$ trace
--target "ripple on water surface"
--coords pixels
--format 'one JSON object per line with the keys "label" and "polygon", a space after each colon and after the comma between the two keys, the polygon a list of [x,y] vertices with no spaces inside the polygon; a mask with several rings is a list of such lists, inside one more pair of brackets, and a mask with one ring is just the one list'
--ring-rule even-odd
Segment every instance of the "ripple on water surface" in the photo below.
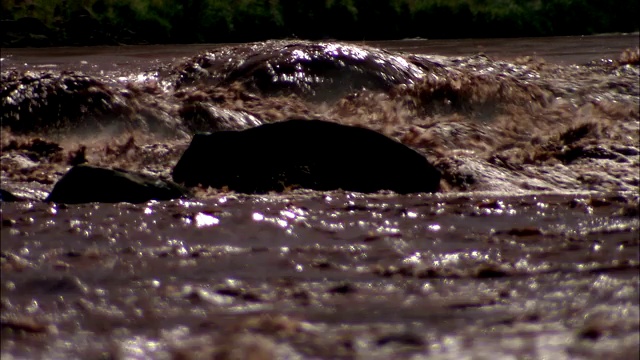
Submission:
{"label": "ripple on water surface", "polygon": [[[221,195],[205,200],[70,206],[33,203],[2,204],[3,353],[79,357],[102,353],[165,358],[179,353],[201,356],[227,350],[224,344],[238,344],[270,354],[333,357],[351,354],[427,354],[444,358],[456,358],[498,351],[505,356],[553,354],[596,356],[632,351],[638,335],[638,218],[628,214],[639,206],[637,194],[596,195],[590,194],[520,196],[491,194],[396,196],[335,192],[261,196]],[[20,340],[41,333],[39,344]]]}

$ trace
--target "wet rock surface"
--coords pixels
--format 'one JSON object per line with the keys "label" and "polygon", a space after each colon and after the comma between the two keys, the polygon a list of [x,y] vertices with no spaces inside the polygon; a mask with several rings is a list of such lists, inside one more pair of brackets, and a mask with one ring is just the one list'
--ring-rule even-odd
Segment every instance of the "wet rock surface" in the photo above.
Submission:
{"label": "wet rock surface", "polygon": [[17,133],[37,130],[56,129],[63,129],[71,126],[94,125],[106,125],[100,121],[108,117],[109,125],[116,124],[120,119],[126,127],[127,115],[131,114],[131,109],[126,106],[124,97],[109,86],[98,79],[80,74],[71,73],[3,71],[1,95],[3,112],[2,117],[3,126],[7,127]]}
{"label": "wet rock surface", "polygon": [[[337,100],[348,93],[361,90],[386,91],[400,84],[408,84],[416,82],[424,76],[426,64],[416,65],[399,55],[376,48],[333,42],[282,41],[269,41],[258,43],[229,47],[207,52],[192,59],[173,70],[177,88],[197,84],[228,86],[235,82],[240,82],[251,90],[258,91],[264,95],[293,94],[319,101]],[[428,64],[433,68],[438,68],[433,64]]]}
{"label": "wet rock surface", "polygon": [[44,201],[50,202],[72,204],[95,202],[114,203],[119,202],[140,203],[152,200],[169,200],[187,196],[189,191],[170,181],[165,181],[146,175],[119,169],[111,169],[82,164],[72,167],[54,186],[52,192]]}
{"label": "wet rock surface", "polygon": [[196,134],[191,143],[174,168],[172,174],[174,181],[191,186],[200,185],[224,188],[243,193],[266,193],[272,191],[280,192],[286,189],[303,188],[323,191],[339,189],[368,193],[387,190],[403,193],[434,192],[439,189],[441,176],[439,171],[429,163],[425,157],[402,144],[372,130],[317,120],[288,120],[281,122],[263,125],[242,131],[220,132],[209,134]]}
{"label": "wet rock surface", "polygon": [[152,86],[140,88],[131,86],[108,79],[72,71],[2,71],[0,91],[0,103],[3,109],[1,117],[3,128],[17,134],[46,134],[50,136],[63,136],[73,133],[82,136],[95,133],[114,134],[136,130],[149,132],[174,138],[184,132],[180,122],[176,121],[171,104],[159,105],[152,95],[155,90]]}

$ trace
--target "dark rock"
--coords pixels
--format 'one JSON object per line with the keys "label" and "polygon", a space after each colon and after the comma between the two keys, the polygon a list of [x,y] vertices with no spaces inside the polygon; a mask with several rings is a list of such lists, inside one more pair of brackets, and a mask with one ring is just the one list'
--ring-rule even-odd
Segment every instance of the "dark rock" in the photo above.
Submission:
{"label": "dark rock", "polygon": [[67,163],[72,166],[74,166],[82,164],[87,163],[86,154],[86,146],[82,145],[75,151],[70,151],[68,154],[68,159]]}
{"label": "dark rock", "polygon": [[64,276],[46,276],[35,278],[25,282],[23,286],[33,292],[36,292],[48,294],[67,294],[71,293],[76,294],[85,294],[88,290],[86,285],[78,278],[74,276],[62,275]]}
{"label": "dark rock", "polygon": [[0,189],[0,202],[12,202],[20,200],[20,198],[19,198],[10,192],[6,190],[2,189]]}
{"label": "dark rock", "polygon": [[342,295],[349,294],[357,292],[357,288],[353,285],[349,283],[344,283],[337,285],[328,289],[328,292],[332,294],[340,294]]}
{"label": "dark rock", "polygon": [[122,202],[139,203],[151,200],[169,200],[178,198],[188,195],[187,191],[180,186],[171,182],[158,179],[142,174],[135,173],[119,169],[110,169],[86,165],[79,165],[73,167],[57,182],[52,191],[45,201],[74,204],[80,203],[97,202],[113,203]]}
{"label": "dark rock", "polygon": [[513,228],[505,232],[509,235],[522,237],[533,236],[537,236],[542,234],[542,232],[540,229],[533,227],[526,227],[522,228]]}
{"label": "dark rock", "polygon": [[598,339],[604,335],[604,331],[601,328],[594,324],[589,324],[584,327],[577,332],[577,337],[582,339],[594,341],[598,340]]}
{"label": "dark rock", "polygon": [[421,336],[417,334],[411,333],[393,333],[380,337],[376,342],[378,346],[383,346],[389,344],[395,343],[401,345],[416,347],[424,347],[427,343],[425,339]]}
{"label": "dark rock", "polygon": [[299,187],[323,191],[339,189],[368,193],[383,190],[390,190],[400,193],[433,192],[438,191],[441,173],[421,155],[412,149],[377,132],[367,129],[318,120],[291,120],[263,125],[242,131],[226,131],[210,134],[197,134],[173,170],[173,180],[190,186],[201,185],[228,189],[244,193],[264,193]]}
{"label": "dark rock", "polygon": [[35,319],[31,317],[21,317],[17,318],[4,318],[0,319],[0,327],[3,331],[6,330],[10,330],[18,333],[22,332],[27,333],[45,333],[51,329],[51,328],[48,324]]}
{"label": "dark rock", "polygon": [[619,154],[604,147],[599,145],[594,146],[590,145],[586,146],[573,146],[567,147],[567,150],[564,150],[555,155],[555,156],[566,164],[569,164],[577,160],[585,158],[600,159],[616,159],[621,158]]}
{"label": "dark rock", "polygon": [[169,134],[176,134],[177,122],[164,111],[155,105],[147,103],[139,98],[149,95],[136,90],[124,89],[104,81],[98,77],[84,75],[78,72],[62,71],[26,71],[10,70],[0,73],[0,123],[16,134],[35,133],[40,134],[52,132],[58,134],[64,130],[75,129],[94,133],[98,130],[107,130],[111,135],[124,130],[140,129],[153,132],[165,132]]}
{"label": "dark rock", "polygon": [[239,298],[246,301],[256,302],[260,302],[261,300],[259,295],[242,288],[223,288],[216,290],[216,293],[221,295],[234,297]]}
{"label": "dark rock", "polygon": [[508,276],[509,274],[505,271],[501,269],[497,268],[493,268],[487,267],[489,268],[483,268],[479,269],[476,275],[477,278],[499,278]]}

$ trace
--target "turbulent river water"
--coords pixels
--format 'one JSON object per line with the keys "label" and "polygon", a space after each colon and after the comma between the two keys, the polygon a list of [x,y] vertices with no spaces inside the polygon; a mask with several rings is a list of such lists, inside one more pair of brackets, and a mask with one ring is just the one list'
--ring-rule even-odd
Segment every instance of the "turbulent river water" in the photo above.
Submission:
{"label": "turbulent river water", "polygon": [[[2,358],[133,358],[188,359],[357,358],[368,359],[589,358],[632,359],[640,355],[639,308],[640,61],[638,34],[534,39],[430,40],[354,43],[287,40],[248,44],[98,47],[37,49],[1,49],[1,186],[20,199],[1,203]],[[41,201],[73,163],[123,168],[166,179],[195,132],[243,129],[292,118],[326,120],[373,129],[416,149],[442,172],[441,191],[434,194],[323,192],[300,189],[265,195],[248,195],[217,189],[195,188],[193,198],[137,204],[55,204]],[[215,157],[201,166],[215,167]]]}

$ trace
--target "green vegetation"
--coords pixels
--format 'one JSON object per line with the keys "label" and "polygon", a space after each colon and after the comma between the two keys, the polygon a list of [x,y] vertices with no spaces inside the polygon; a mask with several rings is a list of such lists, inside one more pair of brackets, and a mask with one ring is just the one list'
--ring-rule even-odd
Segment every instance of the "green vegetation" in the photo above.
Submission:
{"label": "green vegetation", "polygon": [[154,43],[236,42],[288,37],[363,40],[395,39],[412,37],[435,38],[495,37],[571,35],[611,32],[630,32],[639,30],[640,4],[637,0],[548,0],[334,0],[239,0],[233,1],[211,0],[13,0],[1,0],[3,44],[17,46],[38,43],[51,44]]}

